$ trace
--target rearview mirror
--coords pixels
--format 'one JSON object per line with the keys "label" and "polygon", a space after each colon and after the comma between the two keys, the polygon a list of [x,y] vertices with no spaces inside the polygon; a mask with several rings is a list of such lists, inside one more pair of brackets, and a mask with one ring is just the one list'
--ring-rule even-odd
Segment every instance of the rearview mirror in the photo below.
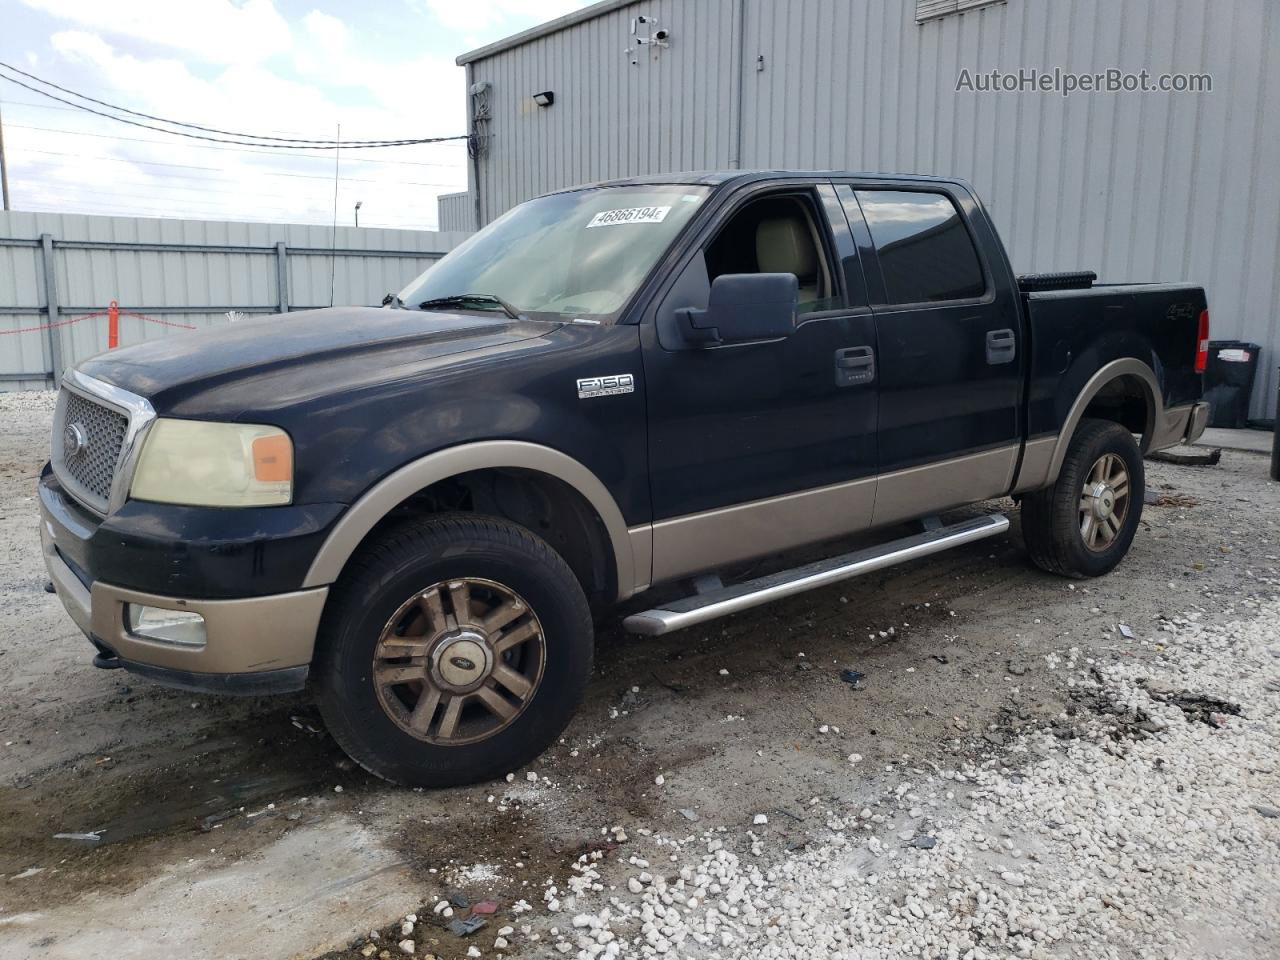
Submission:
{"label": "rearview mirror", "polygon": [[694,344],[709,345],[785,338],[793,332],[798,298],[798,278],[792,273],[722,274],[712,282],[707,310],[680,309],[686,341]]}

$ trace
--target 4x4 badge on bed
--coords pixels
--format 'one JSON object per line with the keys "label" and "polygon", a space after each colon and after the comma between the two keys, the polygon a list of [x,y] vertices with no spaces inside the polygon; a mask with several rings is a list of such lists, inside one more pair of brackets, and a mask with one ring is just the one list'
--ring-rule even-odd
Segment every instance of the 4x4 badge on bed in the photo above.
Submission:
{"label": "4x4 badge on bed", "polygon": [[577,380],[577,387],[579,399],[625,394],[634,392],[634,377],[631,373],[598,377],[583,378]]}

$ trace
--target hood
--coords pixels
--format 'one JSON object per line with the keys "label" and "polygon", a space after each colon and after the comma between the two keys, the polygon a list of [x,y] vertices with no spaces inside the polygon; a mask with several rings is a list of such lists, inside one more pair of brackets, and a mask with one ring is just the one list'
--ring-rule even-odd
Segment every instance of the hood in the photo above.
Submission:
{"label": "hood", "polygon": [[487,352],[544,335],[555,326],[545,322],[513,320],[501,315],[458,314],[363,307],[342,307],[275,315],[159,339],[101,354],[78,365],[81,372],[150,399],[158,412],[197,417],[234,415],[238,411],[288,404],[370,383],[414,376],[416,372],[439,366],[442,358],[479,351]]}

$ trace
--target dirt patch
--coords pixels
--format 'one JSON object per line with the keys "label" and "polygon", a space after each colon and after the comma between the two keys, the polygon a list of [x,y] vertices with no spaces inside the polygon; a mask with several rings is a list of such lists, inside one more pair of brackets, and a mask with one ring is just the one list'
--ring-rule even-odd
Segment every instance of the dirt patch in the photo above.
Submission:
{"label": "dirt patch", "polygon": [[148,751],[83,756],[40,778],[23,777],[0,789],[0,873],[17,874],[38,864],[56,863],[58,868],[39,884],[9,885],[4,904],[10,909],[32,909],[49,897],[71,896],[108,887],[116,894],[130,890],[151,876],[147,867],[170,861],[178,850],[221,847],[225,855],[238,854],[310,817],[309,797],[343,784],[349,789],[371,784],[371,778],[356,769],[324,732],[298,715],[295,707],[255,713],[250,724],[224,723],[194,741],[159,754]]}
{"label": "dirt patch", "polygon": [[1229,701],[1184,689],[1174,690],[1161,687],[1155,684],[1147,684],[1143,686],[1153,699],[1176,707],[1181,710],[1189,722],[1200,722],[1216,728],[1224,726],[1226,717],[1242,715],[1241,705]]}

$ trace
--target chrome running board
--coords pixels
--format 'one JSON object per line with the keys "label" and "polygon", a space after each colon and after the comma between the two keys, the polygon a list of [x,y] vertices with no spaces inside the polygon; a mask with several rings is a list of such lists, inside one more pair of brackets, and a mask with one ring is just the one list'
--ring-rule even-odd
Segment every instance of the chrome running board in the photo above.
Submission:
{"label": "chrome running board", "polygon": [[627,632],[653,636],[664,634],[847,579],[855,577],[1006,532],[1010,526],[1008,518],[1001,514],[993,514],[942,527],[872,547],[866,548],[705,593],[679,599],[625,618],[623,625]]}

